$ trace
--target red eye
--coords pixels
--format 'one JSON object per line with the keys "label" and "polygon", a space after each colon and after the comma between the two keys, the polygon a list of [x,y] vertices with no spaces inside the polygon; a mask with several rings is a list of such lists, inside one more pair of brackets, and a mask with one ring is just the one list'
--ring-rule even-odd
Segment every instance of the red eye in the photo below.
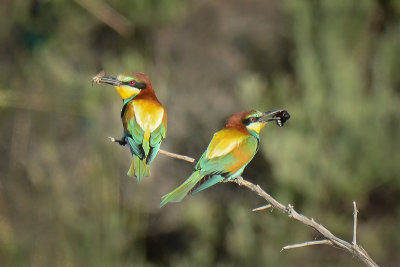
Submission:
{"label": "red eye", "polygon": [[133,80],[132,80],[128,83],[132,86],[136,85],[135,84],[135,81]]}
{"label": "red eye", "polygon": [[251,122],[255,122],[256,120],[256,118],[255,117],[251,117],[250,120]]}

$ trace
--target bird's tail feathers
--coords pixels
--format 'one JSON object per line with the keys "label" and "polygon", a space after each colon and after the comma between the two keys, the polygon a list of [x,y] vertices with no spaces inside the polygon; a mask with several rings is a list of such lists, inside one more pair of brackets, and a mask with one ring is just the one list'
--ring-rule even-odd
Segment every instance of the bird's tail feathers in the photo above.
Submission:
{"label": "bird's tail feathers", "polygon": [[223,176],[219,175],[213,175],[211,176],[207,176],[205,177],[192,189],[191,194],[195,194],[216,184],[223,181],[225,179]]}
{"label": "bird's tail feathers", "polygon": [[150,176],[150,172],[149,167],[146,163],[146,159],[141,160],[139,157],[135,156],[133,156],[132,162],[129,170],[127,174],[129,176],[134,177],[136,176],[138,180],[138,182],[141,182],[142,177],[146,177]]}
{"label": "bird's tail feathers", "polygon": [[182,200],[185,196],[191,192],[196,185],[196,184],[205,176],[200,174],[200,171],[196,171],[192,173],[192,174],[186,181],[177,188],[171,192],[167,194],[162,197],[162,202],[160,203],[160,207],[164,206],[166,203],[171,202],[178,202]]}

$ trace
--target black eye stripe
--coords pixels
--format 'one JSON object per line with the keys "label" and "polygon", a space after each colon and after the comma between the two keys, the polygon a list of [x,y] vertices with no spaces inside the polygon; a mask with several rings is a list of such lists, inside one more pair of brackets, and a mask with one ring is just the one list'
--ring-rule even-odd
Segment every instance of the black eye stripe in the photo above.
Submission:
{"label": "black eye stripe", "polygon": [[146,87],[146,83],[142,82],[135,82],[134,85],[131,85],[130,82],[124,82],[125,85],[128,85],[134,87],[138,89],[145,89]]}
{"label": "black eye stripe", "polygon": [[[257,121],[259,118],[255,117],[252,117],[248,118],[244,119],[243,118],[242,123],[247,126],[248,125],[252,123]],[[254,119],[254,121],[251,120]]]}
{"label": "black eye stripe", "polygon": [[136,82],[135,87],[139,89],[145,89],[146,87],[146,83],[142,82]]}

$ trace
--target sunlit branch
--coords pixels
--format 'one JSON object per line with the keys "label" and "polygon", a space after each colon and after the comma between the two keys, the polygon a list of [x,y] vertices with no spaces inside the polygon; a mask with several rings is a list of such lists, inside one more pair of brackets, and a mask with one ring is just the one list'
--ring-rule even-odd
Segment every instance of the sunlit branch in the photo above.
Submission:
{"label": "sunlit branch", "polygon": [[271,204],[268,204],[257,208],[252,209],[253,212],[258,211],[265,210],[273,207],[272,206]]}
{"label": "sunlit branch", "polygon": [[357,236],[357,216],[358,212],[359,212],[357,208],[356,203],[357,202],[353,201],[353,206],[354,210],[353,215],[353,245],[356,245],[357,241],[356,242]]}
{"label": "sunlit branch", "polygon": [[174,153],[170,152],[160,149],[159,152],[161,154],[163,154],[172,158],[174,158],[186,161],[192,163],[194,163],[196,160],[193,158],[187,156],[181,155]]}
{"label": "sunlit branch", "polygon": [[101,1],[85,0],[74,0],[76,3],[85,9],[94,16],[102,22],[117,32],[121,35],[125,37],[129,36],[134,31],[134,26],[132,22],[120,13],[114,9],[105,2]]}
{"label": "sunlit branch", "polygon": [[286,250],[308,246],[317,245],[325,244],[328,245],[333,245],[333,243],[331,241],[327,240],[319,240],[315,241],[310,241],[302,243],[290,245],[284,246],[281,250],[281,251]]}
{"label": "sunlit branch", "polygon": [[[377,265],[363,248],[356,243],[357,219],[357,215],[358,211],[355,202],[353,202],[354,211],[353,240],[352,244],[335,236],[326,227],[316,222],[312,217],[311,219],[297,212],[290,203],[286,206],[280,203],[267,193],[258,185],[251,183],[240,176],[237,178],[226,182],[232,182],[245,187],[256,193],[261,197],[265,199],[269,204],[266,205],[259,208],[253,209],[253,211],[261,210],[271,208],[275,208],[287,214],[289,218],[296,220],[314,229],[325,238],[324,240],[312,241],[286,246],[281,249],[285,250],[307,246],[325,244],[344,249],[364,262],[368,266],[379,267]],[[185,156],[160,150],[160,153],[175,158],[191,162],[195,162],[195,159]]]}

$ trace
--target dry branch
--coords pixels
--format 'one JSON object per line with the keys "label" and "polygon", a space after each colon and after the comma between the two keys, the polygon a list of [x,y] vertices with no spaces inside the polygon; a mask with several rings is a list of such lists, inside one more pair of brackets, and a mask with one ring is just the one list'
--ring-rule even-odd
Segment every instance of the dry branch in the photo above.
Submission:
{"label": "dry branch", "polygon": [[281,250],[281,251],[290,249],[303,247],[307,246],[318,245],[325,244],[329,245],[333,245],[333,243],[331,241],[327,240],[318,240],[316,241],[310,241],[302,243],[290,245],[284,246]]}
{"label": "dry branch", "polygon": [[257,208],[252,209],[253,212],[258,211],[265,210],[273,207],[272,206],[271,204],[268,204]]}
{"label": "dry branch", "polygon": [[[243,177],[237,177],[239,178],[229,181],[236,183],[241,186],[244,186],[255,192],[267,201],[274,207],[287,214],[291,218],[296,220],[312,228],[321,234],[325,238],[331,242],[333,246],[337,246],[346,250],[350,253],[362,260],[367,266],[378,266],[361,246],[357,245],[356,243],[352,244],[337,237],[331,233],[328,229],[311,218],[311,219],[297,212],[292,205],[289,204],[285,206],[277,201],[267,193],[261,189],[261,187],[241,178]],[[356,230],[357,221],[355,220],[354,225],[354,229]],[[355,205],[354,203],[355,210],[355,214],[357,214]],[[354,232],[353,234],[354,238],[355,236]]]}
{"label": "dry branch", "polygon": [[[325,238],[324,240],[312,241],[287,246],[283,247],[281,251],[296,248],[314,245],[327,244],[336,247],[340,247],[361,260],[368,266],[379,267],[377,265],[363,248],[357,244],[356,240],[357,222],[357,215],[358,211],[354,200],[353,205],[354,209],[353,236],[352,244],[335,236],[326,227],[316,222],[312,217],[311,219],[297,212],[290,203],[286,206],[280,203],[267,193],[258,185],[251,183],[240,176],[236,179],[227,181],[228,182],[232,182],[245,187],[256,193],[261,197],[265,199],[269,204],[252,210],[254,211],[271,208],[269,207],[275,208],[287,214],[291,218],[300,222],[312,228]],[[175,158],[194,163],[195,159],[185,156],[161,150],[160,153]]]}
{"label": "dry branch", "polygon": [[353,201],[353,206],[354,210],[353,215],[354,216],[353,219],[353,240],[352,244],[355,245],[356,245],[357,233],[357,216],[358,212],[359,212],[357,208],[356,203],[357,202]]}
{"label": "dry branch", "polygon": [[159,152],[161,154],[163,154],[172,158],[174,158],[186,161],[192,163],[196,162],[195,161],[195,159],[187,156],[181,155],[174,153],[170,152],[160,149]]}
{"label": "dry branch", "polygon": [[134,26],[131,21],[111,7],[103,1],[83,0],[74,0],[76,3],[85,9],[105,24],[107,25],[117,32],[122,36],[126,37],[130,35],[134,30]]}

